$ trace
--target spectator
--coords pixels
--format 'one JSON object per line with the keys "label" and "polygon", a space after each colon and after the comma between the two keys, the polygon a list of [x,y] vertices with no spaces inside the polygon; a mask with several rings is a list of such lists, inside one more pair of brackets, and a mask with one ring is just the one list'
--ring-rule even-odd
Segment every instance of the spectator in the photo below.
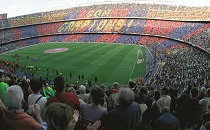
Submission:
{"label": "spectator", "polygon": [[2,100],[4,104],[6,104],[6,100],[5,102],[6,96],[6,91],[8,87],[8,85],[4,82],[2,81],[3,75],[3,74],[4,73],[0,72],[0,97]]}
{"label": "spectator", "polygon": [[86,104],[87,102],[88,104],[89,94],[86,93],[86,87],[84,85],[80,85],[79,89],[79,93],[81,94],[77,95],[79,99],[83,100]]}
{"label": "spectator", "polygon": [[157,106],[160,112],[163,110],[161,109],[165,109],[170,110],[171,98],[168,94],[169,94],[169,91],[167,87],[163,87],[160,92],[161,96],[161,97],[156,103]]}
{"label": "spectator", "polygon": [[[205,127],[206,122],[210,121],[210,109],[207,109],[209,110],[205,113],[204,113],[203,117],[203,121],[201,126],[200,129],[201,130],[206,130]],[[208,128],[207,130],[209,130]]]}
{"label": "spectator", "polygon": [[199,103],[197,98],[198,94],[198,92],[197,88],[193,87],[190,92],[190,99],[183,103],[185,104],[182,105],[181,112],[182,110],[182,115],[179,117],[180,121],[181,129],[184,128],[189,128],[193,125],[196,120],[196,115],[199,114],[201,114],[197,112],[197,108],[199,107]]}
{"label": "spectator", "polygon": [[155,99],[153,99],[155,103],[157,101],[160,99],[160,92],[159,91],[155,91],[154,96],[153,98]]}
{"label": "spectator", "polygon": [[105,129],[110,130],[134,130],[139,124],[140,123],[141,111],[138,103],[134,102],[135,95],[134,94],[129,88],[121,88],[119,92],[119,97],[118,99],[119,107],[114,108],[114,109],[109,112],[105,119],[104,124]]}
{"label": "spectator", "polygon": [[[162,111],[160,112],[161,114],[155,122],[154,126],[155,130],[180,130],[179,123],[178,119],[172,114],[171,115],[170,111],[168,107],[166,107],[160,110]],[[162,100],[158,103],[161,103],[161,101],[164,105],[164,100]]]}
{"label": "spectator", "polygon": [[148,105],[146,106],[151,107],[153,101],[151,97],[149,95],[149,91],[147,87],[143,86],[142,86],[136,96],[136,97],[135,101],[139,103],[139,104],[143,104],[141,103]]}
{"label": "spectator", "polygon": [[6,110],[4,110],[4,114],[3,119],[4,123],[9,127],[14,130],[21,130],[25,129],[30,130],[40,130],[41,128],[40,124],[35,120],[31,117],[22,111],[24,110],[21,109],[22,105],[23,97],[24,97],[23,93],[20,87],[21,86],[15,85],[8,87],[6,94],[6,99],[8,106],[8,111]]}
{"label": "spectator", "polygon": [[107,86],[103,84],[101,85],[100,86],[100,87],[103,91],[105,95],[105,101],[102,107],[107,108],[107,107],[109,103],[109,99],[106,93],[106,90]]}
{"label": "spectator", "polygon": [[97,86],[95,86],[91,91],[90,96],[90,100],[91,104],[81,104],[80,111],[81,109],[82,123],[85,129],[87,127],[89,123],[93,123],[98,120],[105,116],[108,112],[106,108],[101,107],[102,104],[103,106],[105,99],[105,95],[102,89]]}
{"label": "spectator", "polygon": [[114,82],[112,86],[112,93],[109,97],[108,111],[109,110],[116,108],[118,104],[117,105],[117,101],[119,89],[120,84],[118,82]]}
{"label": "spectator", "polygon": [[206,95],[206,88],[204,87],[202,87],[199,92],[198,98],[199,100],[203,99]]}
{"label": "spectator", "polygon": [[[73,130],[73,129],[75,125],[78,120],[79,116],[79,112],[77,111],[74,112],[74,111],[71,107],[66,105],[67,104],[59,103],[52,103],[48,106],[47,106],[44,113],[46,121],[48,125],[48,129],[51,130],[63,130],[68,129]],[[73,116],[73,112],[74,114]]]}
{"label": "spectator", "polygon": [[[48,125],[46,129],[51,130],[73,130],[79,118],[79,111],[75,110],[75,111],[69,106],[65,104],[61,103],[51,103],[45,110],[45,117],[47,124]],[[90,123],[87,127],[87,130],[97,130],[100,126],[100,121],[96,121],[92,126]]]}
{"label": "spectator", "polygon": [[29,83],[25,78],[23,81],[22,79],[22,83],[21,81],[20,85],[23,91],[24,95],[24,100],[27,101],[28,101],[28,96],[32,93]]}
{"label": "spectator", "polygon": [[70,106],[74,109],[79,109],[79,107],[80,103],[78,98],[76,94],[69,92],[64,92],[65,90],[65,82],[63,78],[64,77],[58,76],[60,77],[56,77],[54,80],[54,87],[56,91],[56,95],[49,98],[47,102],[47,105],[52,104],[50,103],[57,102],[64,103]]}
{"label": "spectator", "polygon": [[49,86],[47,84],[43,79],[42,82],[42,88],[40,93],[48,99],[52,96],[56,95],[55,94],[54,90]]}
{"label": "spectator", "polygon": [[199,103],[200,104],[201,104],[205,112],[209,107],[210,105],[210,88],[208,88],[206,92],[206,97],[200,100]]}
{"label": "spectator", "polygon": [[67,92],[71,92],[77,94],[77,93],[73,86],[69,86],[71,87],[67,87],[65,91]]}
{"label": "spectator", "polygon": [[41,81],[39,79],[33,78],[30,82],[30,84],[33,94],[30,94],[28,98],[28,101],[29,105],[38,104],[40,106],[41,110],[45,110],[44,109],[45,106],[47,101],[46,97],[44,97],[40,94],[41,88]]}
{"label": "spectator", "polygon": [[177,93],[175,88],[171,88],[170,87],[169,92],[171,99],[171,101],[170,110],[172,114],[175,114],[177,102]]}

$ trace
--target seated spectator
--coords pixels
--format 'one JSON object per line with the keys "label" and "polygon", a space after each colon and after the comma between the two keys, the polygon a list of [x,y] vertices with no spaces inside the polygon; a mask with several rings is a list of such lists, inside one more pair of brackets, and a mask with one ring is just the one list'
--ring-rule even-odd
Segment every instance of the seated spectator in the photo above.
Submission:
{"label": "seated spectator", "polygon": [[90,100],[91,104],[81,104],[80,111],[81,109],[82,122],[83,126],[87,127],[86,126],[90,123],[93,123],[98,120],[105,116],[108,112],[106,108],[101,107],[102,104],[103,106],[105,99],[105,95],[102,89],[97,86],[95,86],[91,91],[90,96]]}
{"label": "seated spectator", "polygon": [[57,102],[64,103],[70,106],[74,109],[79,109],[79,107],[80,103],[78,98],[76,94],[69,92],[65,92],[65,82],[63,78],[64,77],[58,76],[60,77],[56,77],[54,80],[54,87],[56,91],[56,95],[51,97],[47,100],[47,105],[52,104],[50,103]]}
{"label": "seated spectator", "polygon": [[110,111],[103,122],[102,121],[102,125],[104,125],[105,129],[110,130],[133,130],[139,125],[141,116],[141,111],[138,103],[134,102],[135,95],[134,95],[133,91],[128,88],[121,88],[119,92],[118,102],[120,106]]}
{"label": "seated spectator", "polygon": [[[23,95],[24,97],[21,87],[17,85],[13,85],[8,88],[6,94],[6,99],[8,106],[8,110],[5,110],[4,108],[3,113],[2,120],[6,126],[10,127],[13,130],[24,130],[22,129],[31,130],[40,130],[41,128],[40,124],[35,120],[31,117],[25,113],[23,111],[22,107]],[[37,120],[41,123],[43,121],[41,120]],[[38,119],[40,119],[39,117]]]}
{"label": "seated spectator", "polygon": [[30,86],[32,90],[33,94],[30,94],[28,98],[28,101],[29,105],[38,104],[40,106],[41,110],[43,110],[45,106],[47,101],[46,97],[44,97],[40,94],[41,88],[41,81],[39,79],[33,78],[30,82]]}
{"label": "seated spectator", "polygon": [[[162,111],[160,112],[161,114],[157,119],[154,124],[154,128],[156,128],[153,130],[180,130],[179,123],[178,119],[172,114],[170,112],[169,108],[167,107],[160,110]],[[161,100],[160,103],[163,102],[164,105],[164,100]]]}
{"label": "seated spectator", "polygon": [[79,93],[81,93],[77,95],[79,99],[83,100],[85,103],[88,103],[89,96],[90,95],[86,93],[86,87],[84,85],[80,85],[79,88]]}

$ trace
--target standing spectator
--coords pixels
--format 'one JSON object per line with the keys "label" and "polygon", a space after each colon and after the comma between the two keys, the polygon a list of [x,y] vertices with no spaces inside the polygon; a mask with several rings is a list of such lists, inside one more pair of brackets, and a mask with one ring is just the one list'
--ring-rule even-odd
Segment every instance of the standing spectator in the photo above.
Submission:
{"label": "standing spectator", "polygon": [[79,89],[79,93],[81,93],[77,95],[79,99],[83,100],[85,103],[88,103],[89,96],[90,95],[86,93],[86,87],[84,85],[80,85]]}
{"label": "standing spectator", "polygon": [[0,97],[5,105],[6,104],[6,100],[5,102],[6,96],[6,91],[8,87],[8,85],[6,83],[2,82],[0,82]]}
{"label": "standing spectator", "polygon": [[176,89],[175,88],[171,88],[170,87],[169,92],[171,99],[171,101],[170,110],[172,114],[176,114],[175,113],[177,102],[177,96]]}
{"label": "standing spectator", "polygon": [[[73,130],[79,118],[79,111],[75,110],[74,112],[73,109],[71,107],[65,104],[61,103],[51,103],[45,110],[45,117],[47,124],[48,125],[46,130]],[[97,121],[92,125],[89,124],[87,127],[87,130],[97,130],[100,126],[100,121]]]}
{"label": "standing spectator", "polygon": [[6,96],[5,98],[6,94],[6,91],[8,87],[8,86],[5,82],[1,81],[3,76],[3,74],[4,73],[0,72],[0,97],[2,100],[4,104],[6,104],[6,100],[5,102]]}
{"label": "standing spectator", "polygon": [[168,108],[166,109],[170,110],[171,98],[168,94],[169,94],[169,91],[167,87],[163,87],[160,92],[161,96],[161,97],[156,103],[157,106],[160,112],[162,111],[162,109]]}
{"label": "standing spectator", "polygon": [[45,106],[47,101],[46,97],[44,97],[40,94],[41,88],[41,81],[39,79],[33,78],[30,82],[30,84],[33,94],[30,94],[28,98],[28,102],[30,105],[37,104],[40,106],[41,110],[43,110]]}
{"label": "standing spectator", "polygon": [[198,98],[199,100],[203,99],[206,95],[206,88],[204,87],[202,87],[199,92]]}
{"label": "standing spectator", "polygon": [[64,130],[68,128],[71,130],[73,130],[74,127],[78,119],[79,115],[78,111],[75,112],[75,116],[76,116],[75,118],[73,114],[74,110],[71,107],[65,104],[61,103],[51,103],[50,105],[46,107],[44,115],[45,115],[45,118],[48,125],[48,129],[51,130]]}
{"label": "standing spectator", "polygon": [[152,99],[149,95],[149,92],[147,87],[143,86],[139,89],[138,88],[137,96],[136,94],[135,100],[137,103],[142,104],[142,103],[145,104],[150,108],[152,104],[153,100]]}
{"label": "standing spectator", "polygon": [[[134,130],[139,124],[140,123],[141,111],[138,103],[134,102],[135,95],[134,95],[133,91],[128,88],[121,88],[119,92],[119,97],[118,99],[119,107],[115,108],[109,112],[104,121],[104,126],[106,130]],[[103,125],[103,122],[102,123]]]}
{"label": "standing spectator", "polygon": [[90,102],[92,103],[88,104],[81,104],[80,110],[81,108],[82,123],[85,128],[86,128],[89,123],[93,123],[105,116],[108,112],[106,108],[101,107],[101,105],[103,105],[105,100],[104,98],[105,95],[102,89],[97,86],[96,86],[91,90],[90,97]]}
{"label": "standing spectator", "polygon": [[[201,124],[200,130],[206,130],[205,127],[206,122],[210,121],[210,109],[208,109],[206,113],[204,113],[203,117],[202,126]],[[209,130],[208,128],[207,130]]]}
{"label": "standing spectator", "polygon": [[24,100],[27,101],[28,101],[28,96],[32,93],[29,83],[26,79],[23,79],[20,85],[23,91],[24,95]]}
{"label": "standing spectator", "polygon": [[49,86],[47,84],[43,79],[42,82],[42,88],[40,93],[48,99],[52,96],[56,95],[55,94],[55,91]]}
{"label": "standing spectator", "polygon": [[182,116],[181,114],[179,118],[180,120],[181,129],[186,128],[190,128],[196,120],[196,118],[195,120],[197,114],[200,114],[197,111],[198,106],[199,108],[199,102],[197,98],[198,94],[198,92],[197,88],[193,87],[190,92],[190,99],[185,102],[184,103],[182,106],[181,110],[182,112]]}
{"label": "standing spectator", "polygon": [[54,81],[54,87],[56,91],[56,92],[55,96],[50,97],[47,102],[47,105],[52,104],[50,103],[57,102],[64,103],[70,106],[74,109],[79,109],[79,107],[80,103],[78,98],[77,95],[71,92],[65,92],[65,82],[62,76],[59,76],[55,78]]}
{"label": "standing spectator", "polygon": [[[179,123],[178,119],[172,114],[171,114],[169,109],[168,108],[164,108],[160,110],[162,111],[160,112],[161,114],[155,122],[154,124],[154,128],[156,128],[153,130],[180,130]],[[159,101],[162,102],[163,102],[164,105],[164,100]]]}
{"label": "standing spectator", "polygon": [[105,95],[105,101],[103,106],[101,107],[107,108],[109,101],[108,97],[106,93],[106,87],[107,89],[106,85],[102,84],[101,86],[100,84],[100,87],[103,91]]}
{"label": "standing spectator", "polygon": [[210,105],[210,88],[208,88],[206,92],[206,97],[200,100],[199,103],[200,104],[201,104],[205,112],[209,107]]}
{"label": "standing spectator", "polygon": [[23,112],[22,105],[23,97],[24,97],[21,87],[17,85],[13,85],[8,88],[6,94],[6,99],[8,106],[8,111],[6,110],[4,110],[4,116],[3,118],[4,124],[10,127],[14,130],[21,130],[25,129],[30,130],[40,130],[41,128],[40,124],[35,120],[27,114]]}
{"label": "standing spectator", "polygon": [[118,82],[114,82],[112,88],[112,93],[109,97],[109,99],[108,110],[109,110],[113,109],[117,107],[117,101],[119,89],[120,84]]}

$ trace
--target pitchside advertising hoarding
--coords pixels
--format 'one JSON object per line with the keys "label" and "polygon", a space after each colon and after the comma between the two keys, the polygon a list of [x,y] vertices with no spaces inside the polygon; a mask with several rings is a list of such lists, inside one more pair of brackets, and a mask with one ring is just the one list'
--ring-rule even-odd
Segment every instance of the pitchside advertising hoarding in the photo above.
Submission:
{"label": "pitchside advertising hoarding", "polygon": [[0,20],[5,19],[7,19],[7,14],[5,12],[4,14],[0,14]]}

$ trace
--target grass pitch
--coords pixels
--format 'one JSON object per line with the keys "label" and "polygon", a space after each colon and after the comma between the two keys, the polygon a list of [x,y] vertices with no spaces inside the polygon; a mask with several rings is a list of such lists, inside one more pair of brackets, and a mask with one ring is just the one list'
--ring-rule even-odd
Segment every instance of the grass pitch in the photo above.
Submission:
{"label": "grass pitch", "polygon": [[[84,80],[79,82],[86,82],[89,78],[93,83],[96,75],[98,84],[103,83],[111,84],[116,81],[122,84],[126,85],[130,79],[136,79],[140,77],[145,75],[146,71],[146,48],[141,46],[118,44],[89,43],[88,44],[84,43],[46,43],[44,44],[40,44],[33,46],[28,47],[12,52],[5,54],[0,56],[0,59],[5,59],[10,61],[14,61],[22,65],[30,65],[39,67],[42,70],[33,73],[38,76],[46,77],[48,68],[49,72],[49,78],[53,80],[56,75],[56,70],[60,73],[65,77],[67,77],[66,80],[67,83],[75,83],[78,79],[78,75],[84,75]],[[49,49],[53,49],[55,48],[68,48],[69,50],[64,52],[56,53],[51,53],[47,54],[43,52]],[[18,54],[22,58],[18,59],[12,57],[13,54]],[[72,73],[72,77],[70,80],[70,71]],[[37,61],[34,61],[34,58],[37,58]],[[25,58],[29,55],[29,59]]]}

